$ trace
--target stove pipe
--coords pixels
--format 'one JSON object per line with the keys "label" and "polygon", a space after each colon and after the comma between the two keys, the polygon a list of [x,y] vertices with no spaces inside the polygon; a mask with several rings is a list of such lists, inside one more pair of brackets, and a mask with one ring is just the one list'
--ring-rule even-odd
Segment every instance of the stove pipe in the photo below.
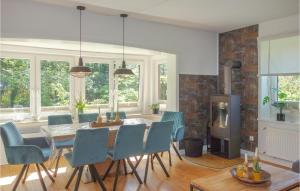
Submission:
{"label": "stove pipe", "polygon": [[232,74],[232,69],[236,69],[241,68],[241,61],[237,61],[237,60],[235,61],[227,61],[224,65],[224,94],[229,95],[231,94],[231,90]]}

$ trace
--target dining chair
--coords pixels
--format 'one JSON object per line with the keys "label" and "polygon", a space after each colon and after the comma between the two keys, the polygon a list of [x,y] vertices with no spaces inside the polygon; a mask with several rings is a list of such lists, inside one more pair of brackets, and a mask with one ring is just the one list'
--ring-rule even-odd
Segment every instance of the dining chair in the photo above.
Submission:
{"label": "dining chair", "polygon": [[105,179],[116,162],[117,164],[113,188],[113,191],[115,191],[117,187],[117,183],[120,170],[120,165],[121,161],[123,161],[124,169],[125,173],[126,164],[125,163],[126,160],[140,184],[142,184],[142,181],[139,176],[135,168],[130,160],[130,157],[139,156],[142,158],[143,150],[143,142],[146,125],[144,124],[139,124],[137,125],[122,125],[119,129],[116,136],[114,146],[114,148],[108,151],[108,155],[110,156],[112,160],[109,166],[104,175],[103,180]]}
{"label": "dining chair", "polygon": [[147,158],[145,172],[144,179],[144,183],[146,183],[147,177],[148,172],[149,160],[152,159],[152,156],[156,157],[166,176],[169,177],[169,175],[158,153],[163,152],[170,151],[170,145],[172,129],[173,125],[173,121],[168,121],[164,122],[153,122],[148,132],[148,133],[144,148],[144,154],[148,155]]}
{"label": "dining chair", "polygon": [[81,113],[83,114],[78,114],[79,123],[93,122],[96,121],[99,114],[97,113]]}
{"label": "dining chair", "polygon": [[297,172],[295,173],[300,173],[300,160],[296,160],[298,161],[294,161],[292,164],[292,171]]}
{"label": "dining chair", "polygon": [[[107,120],[111,120],[115,119],[116,113],[117,112],[106,112],[106,118]],[[120,113],[119,111],[119,115],[120,119],[126,119],[127,118],[126,113],[121,111]]]}
{"label": "dining chair", "polygon": [[41,174],[40,165],[53,183],[54,181],[53,177],[49,173],[43,163],[48,160],[51,153],[51,150],[49,145],[44,137],[28,139],[24,139],[16,127],[13,123],[9,122],[0,126],[0,132],[3,143],[8,164],[13,165],[23,165],[21,170],[12,189],[14,191],[16,190],[19,183],[24,174],[23,184],[25,182],[29,167],[32,164],[34,164],[37,170],[38,175],[39,179],[44,191],[47,190]]}
{"label": "dining chair", "polygon": [[[177,112],[165,111],[161,119],[161,122],[168,121],[173,121],[174,123],[172,129],[171,140],[171,144],[176,153],[180,160],[182,160],[182,158],[174,143],[174,142],[178,142],[181,141],[184,137],[184,116],[182,112]],[[171,155],[169,151],[169,163],[170,167],[172,165],[171,160]]]}
{"label": "dining chair", "polygon": [[[55,159],[56,163],[55,164],[55,168],[53,176],[56,178],[59,165],[59,162],[63,152],[63,149],[69,149],[69,150],[73,147],[74,143],[74,139],[72,138],[70,139],[59,140],[54,140],[54,143],[55,147],[58,151],[58,153]],[[71,115],[67,114],[65,115],[49,115],[48,118],[48,125],[59,125],[68,124],[72,124],[72,119]],[[51,169],[51,164],[50,167]]]}
{"label": "dining chair", "polygon": [[94,165],[96,163],[101,163],[105,161],[107,157],[107,149],[109,129],[107,128],[95,128],[91,129],[81,129],[77,130],[74,143],[73,152],[66,153],[64,156],[69,163],[74,169],[74,170],[65,188],[67,189],[78,171],[77,179],[74,190],[76,191],[78,190],[83,170],[85,165],[88,165],[91,175],[94,181],[98,181],[99,184],[104,191],[106,190],[106,188]]}

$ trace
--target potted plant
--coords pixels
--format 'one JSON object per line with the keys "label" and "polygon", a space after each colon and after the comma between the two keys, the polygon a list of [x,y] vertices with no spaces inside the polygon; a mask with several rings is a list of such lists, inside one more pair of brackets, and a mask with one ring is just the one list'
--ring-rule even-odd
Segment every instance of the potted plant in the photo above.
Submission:
{"label": "potted plant", "polygon": [[80,100],[76,100],[75,108],[77,109],[78,113],[83,113],[84,112],[84,108],[86,107],[85,101],[82,97],[81,95],[79,99]]}
{"label": "potted plant", "polygon": [[148,106],[152,109],[152,113],[154,114],[158,114],[159,112],[159,103],[156,103]]}
{"label": "potted plant", "polygon": [[283,92],[276,88],[272,88],[272,92],[276,94],[275,95],[278,99],[277,101],[273,100],[269,96],[265,96],[263,99],[263,106],[271,101],[272,101],[272,103],[271,105],[279,109],[279,113],[277,113],[277,120],[280,121],[285,121],[285,114],[282,112],[284,107],[286,106],[286,102],[287,94]]}
{"label": "potted plant", "polygon": [[253,169],[252,173],[253,177],[253,180],[258,181],[262,180],[261,179],[261,168],[259,164],[259,161],[258,160],[254,160],[253,163]]}

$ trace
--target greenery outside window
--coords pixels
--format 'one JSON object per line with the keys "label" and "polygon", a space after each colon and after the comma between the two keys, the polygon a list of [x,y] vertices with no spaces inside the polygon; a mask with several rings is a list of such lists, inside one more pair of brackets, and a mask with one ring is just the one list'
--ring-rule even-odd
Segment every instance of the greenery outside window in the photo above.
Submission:
{"label": "greenery outside window", "polygon": [[0,106],[2,114],[8,112],[19,110],[19,112],[29,112],[30,104],[30,59],[4,58],[0,58],[0,67],[1,71],[0,80]]}
{"label": "greenery outside window", "polygon": [[158,92],[159,96],[159,100],[167,100],[167,65],[165,64],[160,64],[159,63],[158,68],[159,83]]}
{"label": "greenery outside window", "polygon": [[70,63],[69,63],[65,61],[57,61],[41,60],[40,64],[41,70],[40,68],[41,76],[41,102],[42,110],[47,110],[55,107],[57,109],[59,108],[64,109],[69,106],[70,98],[70,76],[69,78]]}
{"label": "greenery outside window", "polygon": [[300,75],[289,75],[287,76],[278,76],[277,81],[278,89],[282,92],[283,92],[288,95],[287,96],[286,101],[291,102],[299,102],[300,100],[300,90],[299,92],[300,86]]}

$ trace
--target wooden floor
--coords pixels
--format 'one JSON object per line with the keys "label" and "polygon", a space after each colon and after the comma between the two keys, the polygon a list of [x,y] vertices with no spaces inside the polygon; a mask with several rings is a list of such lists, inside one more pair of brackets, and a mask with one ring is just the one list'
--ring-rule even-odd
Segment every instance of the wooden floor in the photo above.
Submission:
{"label": "wooden floor", "polygon": [[[133,175],[126,175],[128,176],[120,175],[118,183],[118,190],[123,191],[154,191],[158,190],[167,191],[172,191],[189,190],[189,184],[191,179],[204,176],[212,175],[218,171],[198,166],[183,160],[181,162],[173,152],[172,157],[173,166],[169,168],[167,154],[164,154],[163,161],[170,174],[170,178],[168,178],[164,175],[162,170],[157,161],[154,162],[154,170],[153,172],[149,166],[149,171],[147,184],[139,185],[136,179]],[[54,191],[65,190],[64,188],[73,169],[63,160],[60,167],[60,171],[61,171],[55,179],[55,183],[51,183],[50,179],[47,177],[44,178],[45,183],[49,191],[53,190]],[[21,166],[2,165],[0,169],[0,191],[8,191],[12,189],[14,177],[19,173]],[[42,190],[35,168],[31,166],[28,179],[24,184],[20,183],[17,190],[22,191],[30,191],[28,190],[37,191]],[[91,183],[86,184],[81,182],[79,191],[87,191],[100,190],[99,184]],[[114,180],[112,176],[105,179],[105,184],[108,190],[112,190],[113,180]],[[144,176],[145,160],[142,160],[142,162],[138,169],[138,172],[142,180]],[[75,178],[69,188],[69,190],[74,190]]]}

